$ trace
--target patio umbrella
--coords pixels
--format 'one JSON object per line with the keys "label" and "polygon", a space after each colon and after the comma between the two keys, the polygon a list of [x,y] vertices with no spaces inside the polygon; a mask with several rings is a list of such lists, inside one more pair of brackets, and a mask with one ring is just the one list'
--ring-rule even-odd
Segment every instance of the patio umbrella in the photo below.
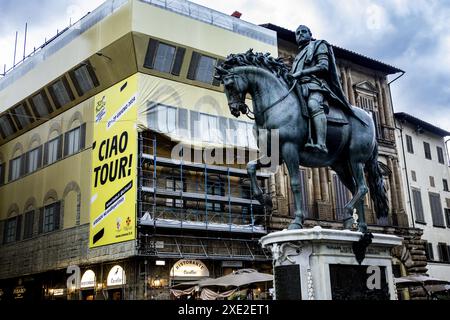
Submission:
{"label": "patio umbrella", "polygon": [[198,284],[200,288],[207,287],[215,286],[224,287],[241,287],[249,284],[261,282],[266,282],[273,281],[273,275],[265,273],[261,273],[253,269],[241,269],[227,275],[214,279],[209,279],[202,281]]}
{"label": "patio umbrella", "polygon": [[449,282],[445,280],[435,278],[424,275],[416,274],[418,275],[411,275],[398,278],[394,278],[397,287],[405,287],[415,285],[422,285],[441,284],[449,284],[450,282]]}

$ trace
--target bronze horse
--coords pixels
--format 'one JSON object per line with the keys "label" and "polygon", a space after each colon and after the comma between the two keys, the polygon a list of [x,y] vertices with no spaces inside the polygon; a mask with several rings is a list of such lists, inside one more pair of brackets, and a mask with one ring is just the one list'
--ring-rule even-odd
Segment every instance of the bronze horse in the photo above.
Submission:
{"label": "bronze horse", "polygon": [[[303,99],[299,98],[293,89],[295,85],[294,80],[289,74],[289,69],[281,60],[272,58],[269,54],[255,53],[251,50],[245,53],[229,55],[224,63],[216,69],[216,78],[223,83],[231,114],[237,117],[241,114],[248,114],[250,108],[244,103],[247,92],[252,98],[255,121],[255,135],[260,129],[278,130],[280,163],[285,163],[289,172],[291,188],[294,196],[295,217],[288,229],[299,229],[303,227],[304,215],[302,203],[299,165],[310,167],[330,167],[336,172],[343,183],[351,192],[353,197],[344,207],[345,216],[343,223],[345,229],[351,229],[353,225],[353,213],[355,208],[358,216],[358,230],[367,234],[367,227],[364,214],[364,196],[370,191],[377,217],[384,218],[388,216],[388,201],[383,179],[377,158],[378,152],[374,123],[370,115],[362,109],[353,107],[354,113],[368,125],[364,125],[360,120],[341,112],[340,117],[342,121],[328,122],[327,138],[326,143],[329,150],[328,154],[312,152],[303,148],[310,137],[309,122],[301,108],[305,107]],[[264,195],[256,180],[256,170],[271,166],[266,154],[256,160],[248,162],[247,166],[254,197],[262,204],[271,205],[270,197]],[[368,188],[365,181],[365,170],[368,175]],[[270,146],[270,141],[265,141],[265,145]],[[336,109],[330,106],[330,113]]]}

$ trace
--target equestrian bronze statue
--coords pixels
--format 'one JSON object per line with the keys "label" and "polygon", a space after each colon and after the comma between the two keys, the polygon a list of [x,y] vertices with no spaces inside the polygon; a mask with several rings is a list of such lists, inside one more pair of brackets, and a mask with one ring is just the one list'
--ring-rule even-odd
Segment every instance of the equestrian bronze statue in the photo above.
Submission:
{"label": "equestrian bronze statue", "polygon": [[[303,227],[304,216],[301,193],[300,172],[299,166],[312,167],[330,167],[336,172],[343,183],[351,192],[353,197],[344,207],[345,217],[343,223],[345,229],[352,229],[354,208],[358,216],[358,230],[367,234],[367,227],[364,214],[364,196],[370,191],[377,217],[384,218],[388,216],[388,201],[380,168],[378,162],[378,150],[374,123],[370,115],[362,109],[350,105],[346,99],[339,80],[332,48],[327,42],[312,39],[311,33],[307,27],[300,26],[296,33],[300,48],[300,54],[295,59],[291,71],[280,58],[276,59],[267,54],[255,53],[251,50],[245,53],[231,54],[216,70],[216,78],[223,83],[230,110],[235,117],[251,112],[245,101],[246,94],[251,95],[255,120],[254,132],[260,145],[262,138],[270,140],[270,135],[258,135],[259,129],[278,130],[280,163],[285,163],[289,172],[291,189],[294,195],[295,217],[288,229],[299,229]],[[270,197],[264,195],[256,180],[256,170],[270,166],[267,155],[263,156],[247,164],[247,170],[250,177],[254,197],[262,204],[271,205]],[[265,146],[271,146],[270,141],[264,141]],[[367,186],[365,180],[365,171],[368,176]]]}

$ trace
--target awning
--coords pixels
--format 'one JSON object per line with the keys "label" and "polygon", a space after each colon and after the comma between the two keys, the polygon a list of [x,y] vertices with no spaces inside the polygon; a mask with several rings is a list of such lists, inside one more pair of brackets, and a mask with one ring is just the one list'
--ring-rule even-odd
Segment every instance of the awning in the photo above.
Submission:
{"label": "awning", "polygon": [[426,275],[420,274],[416,274],[418,275],[410,275],[398,278],[394,278],[395,283],[398,288],[402,288],[417,285],[423,286],[424,285],[431,285],[444,284],[442,285],[450,284],[450,282],[446,280],[435,278]]}
{"label": "awning", "polygon": [[261,282],[268,282],[273,281],[273,275],[259,272],[253,269],[242,269],[234,272],[225,276],[214,279],[205,280],[200,282],[199,285],[200,288],[217,286],[222,287],[241,287],[249,284]]}

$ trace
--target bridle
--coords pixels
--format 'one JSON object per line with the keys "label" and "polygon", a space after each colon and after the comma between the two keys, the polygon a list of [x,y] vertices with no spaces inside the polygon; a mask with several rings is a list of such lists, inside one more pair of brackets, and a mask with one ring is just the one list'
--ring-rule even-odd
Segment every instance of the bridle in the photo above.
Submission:
{"label": "bridle", "polygon": [[[243,114],[247,116],[250,120],[254,120],[255,119],[255,115],[254,114],[248,106],[242,101],[242,97],[237,93],[233,94],[229,93],[230,98],[232,99],[230,103],[228,104],[234,104],[238,103],[239,105],[239,111]],[[274,102],[267,106],[261,111],[261,115],[265,115],[263,114],[270,109],[284,100],[289,96],[295,87],[297,83],[297,79],[295,79],[292,85],[286,94],[281,97]],[[243,76],[237,75],[234,73],[231,73],[225,77],[232,77],[233,79],[233,83],[237,83],[236,78],[240,78]],[[239,91],[239,88],[237,88],[236,91]]]}

